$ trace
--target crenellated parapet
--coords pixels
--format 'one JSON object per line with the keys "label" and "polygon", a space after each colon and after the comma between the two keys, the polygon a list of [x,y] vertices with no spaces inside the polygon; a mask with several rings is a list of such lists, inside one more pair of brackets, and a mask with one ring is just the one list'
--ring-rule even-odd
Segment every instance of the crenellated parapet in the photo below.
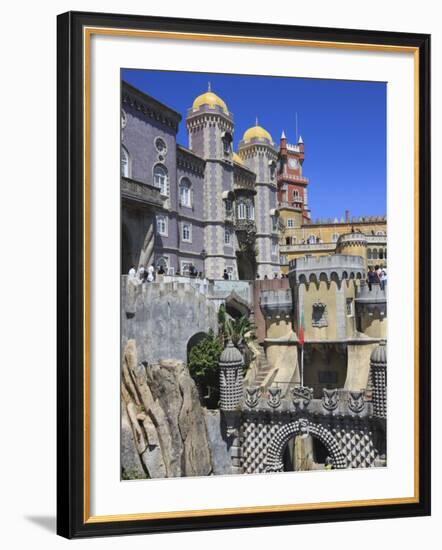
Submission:
{"label": "crenellated parapet", "polygon": [[344,280],[359,279],[365,279],[365,262],[363,258],[359,256],[340,254],[317,257],[306,257],[300,258],[290,261],[289,266],[289,276],[292,286],[303,284],[308,285],[311,283],[318,285],[324,280],[328,285],[333,281],[339,284]]}

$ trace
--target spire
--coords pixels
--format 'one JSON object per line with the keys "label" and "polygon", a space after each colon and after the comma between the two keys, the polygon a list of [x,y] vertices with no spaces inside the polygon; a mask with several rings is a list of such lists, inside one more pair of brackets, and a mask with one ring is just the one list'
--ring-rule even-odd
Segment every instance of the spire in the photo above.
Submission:
{"label": "spire", "polygon": [[208,81],[208,92],[211,92],[211,83],[212,82]]}
{"label": "spire", "polygon": [[281,140],[284,139],[286,139],[285,131],[283,129],[281,136]]}
{"label": "spire", "polygon": [[303,140],[302,136],[300,135],[298,140],[298,144],[302,144],[304,143]]}
{"label": "spire", "polygon": [[260,125],[258,123],[258,118],[256,115],[256,119],[255,126],[256,126]]}

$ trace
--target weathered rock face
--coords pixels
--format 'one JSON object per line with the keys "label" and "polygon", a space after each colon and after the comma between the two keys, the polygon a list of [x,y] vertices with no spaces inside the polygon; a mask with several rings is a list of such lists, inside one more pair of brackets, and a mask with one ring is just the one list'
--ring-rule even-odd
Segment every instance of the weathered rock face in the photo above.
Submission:
{"label": "weathered rock face", "polygon": [[[121,451],[122,475],[123,479],[142,478],[155,478],[189,476],[206,476],[219,471],[219,466],[217,461],[215,469],[211,451],[214,442],[209,442],[205,413],[200,403],[197,389],[185,363],[175,360],[164,360],[157,364],[147,366],[138,362],[137,351],[135,340],[128,340],[123,356],[121,385],[122,399],[122,426]],[[228,471],[228,464],[224,464],[223,469]]]}

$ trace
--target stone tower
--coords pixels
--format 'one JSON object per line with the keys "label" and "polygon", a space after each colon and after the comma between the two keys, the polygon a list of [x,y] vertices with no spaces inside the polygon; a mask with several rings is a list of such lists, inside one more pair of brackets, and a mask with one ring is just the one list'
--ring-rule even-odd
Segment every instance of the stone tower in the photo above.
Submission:
{"label": "stone tower", "polygon": [[277,197],[276,172],[277,153],[271,135],[255,121],[256,125],[246,130],[239,144],[238,152],[245,165],[256,174],[255,220],[256,232],[257,272],[261,278],[267,277],[273,278],[274,274],[279,272],[279,253]]}
{"label": "stone tower", "polygon": [[243,358],[239,350],[233,344],[230,340],[222,353],[219,362],[220,398],[220,407],[222,411],[233,411],[237,410],[242,402],[243,396],[243,373],[242,371],[244,363]]}
{"label": "stone tower", "polygon": [[300,135],[296,145],[288,143],[285,132],[281,132],[277,180],[278,184],[278,196],[279,208],[285,212],[286,217],[290,216],[294,223],[293,227],[301,225],[310,221],[310,210],[308,204],[308,199],[307,188],[309,181],[302,173],[302,167],[304,160],[304,143]]}
{"label": "stone tower", "polygon": [[204,219],[207,223],[204,230],[205,273],[208,278],[219,279],[223,277],[224,269],[231,273],[231,277],[237,279],[238,275],[235,253],[226,253],[224,248],[225,238],[225,203],[224,196],[233,190],[233,164],[232,160],[233,116],[229,111],[225,102],[212,91],[209,84],[208,91],[197,97],[188,111],[186,120],[189,142],[189,148],[206,161],[204,191],[202,199],[204,203]]}

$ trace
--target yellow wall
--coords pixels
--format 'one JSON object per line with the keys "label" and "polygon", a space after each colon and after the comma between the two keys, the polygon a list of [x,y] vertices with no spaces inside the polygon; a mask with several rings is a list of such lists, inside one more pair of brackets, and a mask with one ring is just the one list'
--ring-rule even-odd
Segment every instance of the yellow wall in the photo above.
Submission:
{"label": "yellow wall", "polygon": [[[285,237],[296,237],[298,245],[304,241],[307,242],[309,235],[313,235],[317,237],[325,243],[330,243],[334,242],[332,238],[333,234],[341,235],[351,233],[352,231],[358,231],[366,235],[374,235],[378,232],[383,232],[387,235],[387,225],[385,221],[379,222],[342,223],[336,224],[319,224],[297,225],[295,220],[295,228],[291,229],[287,228],[285,223],[286,230],[281,234],[281,241],[285,242]],[[280,210],[281,219],[285,222],[287,218],[294,218],[293,213],[285,210]]]}

